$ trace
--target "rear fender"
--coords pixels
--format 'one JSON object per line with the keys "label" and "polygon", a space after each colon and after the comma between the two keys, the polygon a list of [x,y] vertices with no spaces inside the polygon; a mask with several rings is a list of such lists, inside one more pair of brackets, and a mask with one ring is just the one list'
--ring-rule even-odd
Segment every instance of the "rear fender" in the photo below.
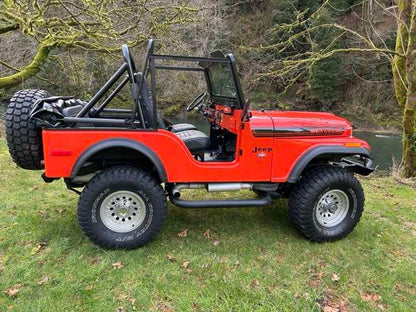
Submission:
{"label": "rear fender", "polygon": [[72,169],[70,177],[71,179],[75,178],[78,174],[83,164],[95,154],[106,149],[119,147],[122,148],[127,148],[135,151],[145,156],[154,166],[161,182],[165,182],[167,179],[167,175],[164,167],[158,156],[151,149],[145,145],[136,141],[131,140],[122,138],[113,139],[105,140],[93,145],[84,151],[75,163]]}

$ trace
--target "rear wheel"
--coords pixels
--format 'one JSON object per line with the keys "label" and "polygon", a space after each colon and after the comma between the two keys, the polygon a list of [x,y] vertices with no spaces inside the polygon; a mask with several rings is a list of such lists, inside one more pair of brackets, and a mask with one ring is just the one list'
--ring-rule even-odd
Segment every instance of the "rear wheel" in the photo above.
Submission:
{"label": "rear wheel", "polygon": [[147,172],[128,166],[121,166],[108,169],[96,175],[85,187],[80,198],[78,208],[78,219],[84,233],[95,243],[105,248],[116,249],[133,249],[146,244],[162,229],[166,216],[166,198],[162,188],[154,178]]}
{"label": "rear wheel", "polygon": [[15,93],[11,99],[6,114],[6,134],[8,149],[13,160],[20,168],[35,170],[42,169],[41,162],[43,158],[43,153],[41,133],[41,129],[37,127],[35,123],[29,119],[29,116],[34,104],[40,99],[49,97],[50,95],[47,91],[41,90],[30,89],[26,90],[21,90]]}
{"label": "rear wheel", "polygon": [[363,190],[358,180],[354,177],[352,173],[348,172],[343,169],[334,167],[318,167],[309,171],[294,188],[289,197],[289,217],[299,232],[311,241],[318,242],[332,241],[343,238],[352,231],[359,221],[362,214],[364,203],[364,195]]}

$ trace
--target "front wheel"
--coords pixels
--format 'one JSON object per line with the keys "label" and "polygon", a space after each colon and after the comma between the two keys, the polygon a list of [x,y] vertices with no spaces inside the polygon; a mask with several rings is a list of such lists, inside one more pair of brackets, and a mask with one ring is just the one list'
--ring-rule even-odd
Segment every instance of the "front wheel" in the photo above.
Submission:
{"label": "front wheel", "polygon": [[102,247],[112,249],[132,249],[145,245],[162,229],[166,216],[166,197],[160,184],[147,172],[128,166],[120,166],[105,170],[96,175],[85,187],[80,197],[78,208],[78,217],[82,230],[93,242]]}
{"label": "front wheel", "polygon": [[289,198],[289,217],[299,232],[304,236],[311,241],[318,242],[332,241],[340,239],[347,235],[352,231],[359,221],[363,211],[364,203],[364,195],[363,190],[358,180],[354,177],[352,173],[348,172],[343,169],[334,167],[316,167],[305,174],[293,190]]}

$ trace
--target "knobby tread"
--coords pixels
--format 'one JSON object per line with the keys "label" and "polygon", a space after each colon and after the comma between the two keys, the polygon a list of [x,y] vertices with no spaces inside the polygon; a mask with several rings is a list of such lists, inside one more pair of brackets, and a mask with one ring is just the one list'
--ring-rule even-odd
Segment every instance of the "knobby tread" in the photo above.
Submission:
{"label": "knobby tread", "polygon": [[14,162],[20,167],[24,169],[35,170],[42,169],[41,162],[43,158],[43,149],[42,144],[41,129],[37,127],[35,123],[29,119],[30,112],[35,102],[40,99],[48,97],[51,95],[45,90],[27,89],[16,92],[10,100],[6,114],[6,138],[9,152]]}
{"label": "knobby tread", "polygon": [[[115,166],[98,173],[84,188],[79,199],[78,210],[78,218],[81,228],[87,237],[96,244],[107,249],[133,249],[144,245],[153,239],[161,230],[166,219],[167,211],[166,197],[162,188],[151,174],[143,170],[128,166]],[[105,238],[96,231],[92,225],[91,218],[91,213],[92,205],[103,186],[112,184],[113,185],[119,182],[125,183],[126,181],[133,184],[137,187],[145,190],[146,194],[152,194],[153,218],[150,226],[142,235],[132,240],[120,242],[113,240],[109,240]]]}
{"label": "knobby tread", "polygon": [[[363,190],[359,182],[352,173],[348,172],[341,168],[326,166],[322,166],[313,168],[306,173],[294,188],[289,198],[289,218],[299,232],[308,239],[314,242],[321,242],[338,240],[343,238],[351,232],[360,220],[363,210],[365,200]],[[353,223],[341,233],[334,236],[327,236],[317,230],[312,218],[314,204],[318,197],[324,189],[334,183],[342,183],[353,189],[357,197],[357,210]]]}

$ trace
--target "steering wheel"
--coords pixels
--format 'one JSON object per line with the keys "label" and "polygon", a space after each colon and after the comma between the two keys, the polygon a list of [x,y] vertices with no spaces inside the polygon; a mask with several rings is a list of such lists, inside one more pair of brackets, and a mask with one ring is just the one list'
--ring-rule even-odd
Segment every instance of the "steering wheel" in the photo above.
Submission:
{"label": "steering wheel", "polygon": [[127,69],[128,73],[131,83],[135,83],[136,82],[135,75],[133,75],[137,72],[135,64],[127,45],[123,43],[122,48],[122,53],[126,63],[127,63],[128,67]]}
{"label": "steering wheel", "polygon": [[208,94],[205,92],[204,92],[199,95],[193,100],[192,101],[188,106],[186,110],[189,112],[190,111],[191,111],[201,104],[205,98],[206,98]]}

